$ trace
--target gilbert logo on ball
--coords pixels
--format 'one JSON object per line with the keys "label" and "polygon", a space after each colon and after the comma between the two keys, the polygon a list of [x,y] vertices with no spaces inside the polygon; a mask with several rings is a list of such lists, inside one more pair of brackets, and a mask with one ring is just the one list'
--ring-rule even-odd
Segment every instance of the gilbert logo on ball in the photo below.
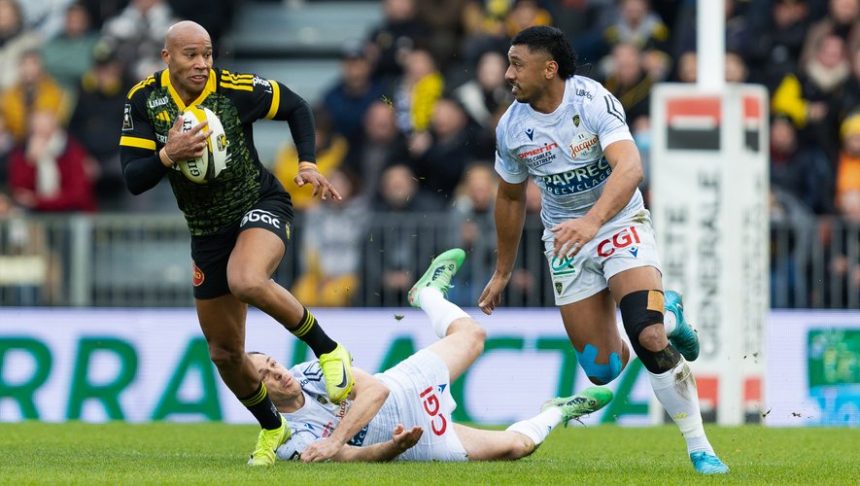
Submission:
{"label": "gilbert logo on ball", "polygon": [[185,177],[191,181],[200,184],[204,184],[213,180],[227,167],[227,149],[229,144],[223,127],[217,115],[208,108],[196,106],[190,106],[183,113],[183,121],[182,130],[186,132],[191,130],[196,126],[204,122],[208,122],[206,129],[211,133],[207,139],[203,154],[199,157],[177,162],[178,167]]}

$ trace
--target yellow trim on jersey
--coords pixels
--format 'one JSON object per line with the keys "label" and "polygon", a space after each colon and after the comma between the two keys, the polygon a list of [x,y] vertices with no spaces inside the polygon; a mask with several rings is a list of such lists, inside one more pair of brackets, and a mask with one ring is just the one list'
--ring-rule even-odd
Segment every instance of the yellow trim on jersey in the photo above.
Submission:
{"label": "yellow trim on jersey", "polygon": [[128,99],[131,99],[134,94],[139,90],[149,85],[154,83],[155,81],[154,75],[151,75],[139,82],[131,88],[127,96]]}
{"label": "yellow trim on jersey", "polygon": [[225,82],[223,79],[219,86],[222,88],[226,88],[231,89],[245,91],[253,91],[253,87],[251,84],[245,85],[239,85]]}
{"label": "yellow trim on jersey", "polygon": [[121,136],[120,140],[119,145],[122,146],[137,148],[148,150],[156,150],[156,141],[137,137],[127,136]]}
{"label": "yellow trim on jersey", "polygon": [[271,105],[268,112],[265,116],[266,119],[273,119],[276,115],[279,107],[280,99],[280,93],[279,86],[278,82],[273,80],[268,80],[272,88],[272,98]]}
{"label": "yellow trim on jersey", "polygon": [[169,69],[162,70],[161,79],[161,84],[167,88],[171,97],[178,107],[180,112],[184,111],[189,106],[193,106],[198,104],[205,100],[208,95],[216,91],[216,73],[210,67],[209,76],[206,84],[198,97],[188,105],[186,105],[170,82]]}
{"label": "yellow trim on jersey", "polygon": [[226,81],[237,84],[252,84],[255,76],[252,74],[240,74],[232,73],[226,70],[222,70],[221,80]]}

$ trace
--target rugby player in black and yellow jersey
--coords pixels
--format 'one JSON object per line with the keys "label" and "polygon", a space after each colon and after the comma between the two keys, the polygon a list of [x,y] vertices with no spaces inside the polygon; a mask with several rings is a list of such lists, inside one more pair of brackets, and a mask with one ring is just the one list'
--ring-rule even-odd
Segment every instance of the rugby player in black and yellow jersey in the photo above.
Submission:
{"label": "rugby player in black and yellow jersey", "polygon": [[[262,118],[286,120],[300,155],[297,185],[312,184],[315,196],[341,198],[315,166],[313,114],[305,101],[282,84],[249,74],[237,74],[212,67],[212,44],[208,32],[195,22],[181,21],[167,31],[162,57],[168,68],[141,81],[129,91],[120,141],[123,172],[129,190],[136,195],[153,187],[167,175],[192,236],[193,286],[199,323],[209,345],[210,356],[227,386],[258,420],[262,427],[256,448],[249,461],[249,465],[273,465],[277,448],[291,433],[271,401],[255,367],[249,362],[244,347],[247,304],[262,310],[308,344],[320,360],[328,393],[336,403],[345,399],[354,385],[350,357],[345,348],[329,338],[309,311],[271,277],[286,252],[293,214],[290,196],[268,170],[261,165],[252,138],[252,122]],[[204,184],[193,183],[176,168],[176,162],[198,157],[203,153],[209,131],[204,122],[183,133],[181,113],[189,106],[206,107],[217,115],[224,129],[227,147],[227,166],[213,179]]]}

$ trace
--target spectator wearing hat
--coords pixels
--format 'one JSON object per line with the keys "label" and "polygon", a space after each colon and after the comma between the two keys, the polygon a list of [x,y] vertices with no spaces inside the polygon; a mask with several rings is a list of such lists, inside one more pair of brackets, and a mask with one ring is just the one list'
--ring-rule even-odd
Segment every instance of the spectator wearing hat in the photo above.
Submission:
{"label": "spectator wearing hat", "polygon": [[365,46],[359,42],[349,42],[342,48],[341,63],[341,75],[337,83],[325,93],[322,104],[331,116],[334,126],[334,131],[346,137],[351,146],[358,146],[362,135],[362,122],[371,104],[381,99],[384,95],[382,84],[372,78],[373,66],[365,50]]}
{"label": "spectator wearing hat", "polygon": [[840,126],[841,147],[838,164],[836,188],[836,204],[841,213],[854,215],[860,219],[860,113],[855,113],[844,120]]}

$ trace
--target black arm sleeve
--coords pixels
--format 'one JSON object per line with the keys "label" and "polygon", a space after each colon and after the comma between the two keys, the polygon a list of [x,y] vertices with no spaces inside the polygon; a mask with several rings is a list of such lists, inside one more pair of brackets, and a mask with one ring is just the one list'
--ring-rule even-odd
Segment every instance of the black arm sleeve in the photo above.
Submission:
{"label": "black arm sleeve", "polygon": [[[125,155],[121,157],[122,163],[122,171],[127,187],[132,194],[137,195],[142,193],[156,186],[169,169],[162,164],[157,152],[154,155],[150,152],[149,154],[136,157]],[[128,151],[135,150],[122,147],[121,151]],[[145,152],[143,149],[139,152]]]}
{"label": "black arm sleeve", "polygon": [[300,161],[316,162],[315,149],[315,124],[311,108],[305,100],[285,86],[281,86],[281,107],[279,111],[285,114]]}

